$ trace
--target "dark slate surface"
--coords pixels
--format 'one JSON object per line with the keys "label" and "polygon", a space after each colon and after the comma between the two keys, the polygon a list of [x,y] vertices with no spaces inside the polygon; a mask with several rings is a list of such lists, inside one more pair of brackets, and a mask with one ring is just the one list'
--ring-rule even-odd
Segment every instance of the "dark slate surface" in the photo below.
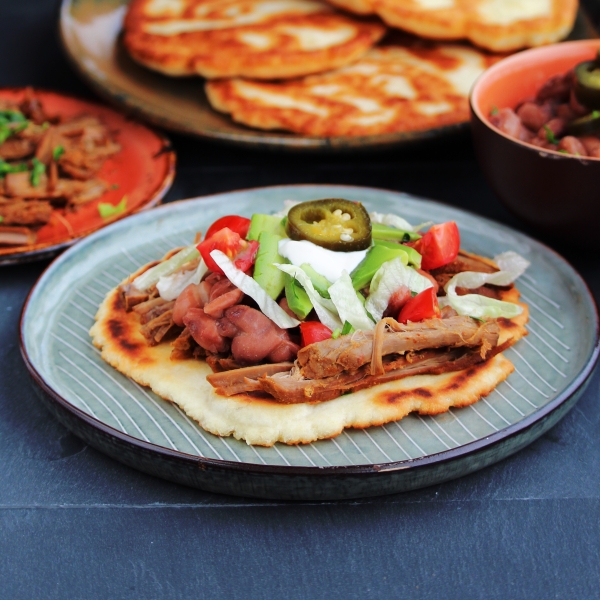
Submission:
{"label": "dark slate surface", "polygon": [[[205,493],[155,479],[119,464],[85,445],[54,420],[36,397],[18,350],[18,318],[26,296],[46,263],[0,268],[0,597],[15,599],[50,598],[170,598],[195,597],[380,598],[386,596],[416,598],[600,598],[600,370],[596,369],[590,387],[572,412],[555,428],[531,446],[498,465],[456,481],[407,494],[357,501],[303,504],[251,500]],[[467,135],[388,153],[306,157],[243,151],[172,136],[179,158],[179,173],[168,200],[229,190],[282,183],[338,183],[387,187],[445,201],[527,231],[503,209],[479,173]],[[1,2],[0,85],[33,84],[92,97],[65,62],[56,39],[57,6],[53,1]],[[600,264],[596,256],[566,247],[558,248],[586,279],[596,298],[600,300]],[[586,4],[594,15],[600,15],[597,3]]]}

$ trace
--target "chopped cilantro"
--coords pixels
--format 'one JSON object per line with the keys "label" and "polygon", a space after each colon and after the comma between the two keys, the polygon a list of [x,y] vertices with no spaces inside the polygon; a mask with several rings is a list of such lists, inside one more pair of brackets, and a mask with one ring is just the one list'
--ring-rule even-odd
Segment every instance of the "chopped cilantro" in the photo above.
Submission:
{"label": "chopped cilantro", "polygon": [[102,218],[108,218],[124,213],[126,210],[127,196],[123,196],[122,200],[116,205],[113,205],[109,203],[98,203],[98,209],[99,213]]}
{"label": "chopped cilantro", "polygon": [[558,144],[559,142],[554,133],[548,126],[549,125],[543,125],[544,129],[546,133],[546,137],[547,141],[553,144]]}
{"label": "chopped cilantro", "polygon": [[0,111],[0,124],[17,123],[21,123],[28,122],[26,118],[20,111],[8,110]]}
{"label": "chopped cilantro", "polygon": [[65,151],[64,147],[61,145],[54,147],[52,154],[53,159],[55,162],[58,161]]}
{"label": "chopped cilantro", "polygon": [[494,105],[490,111],[490,116],[494,116],[498,114],[499,113],[499,109],[495,106]]}
{"label": "chopped cilantro", "polygon": [[341,335],[347,335],[353,333],[355,330],[353,326],[347,321],[345,321],[341,332]]}
{"label": "chopped cilantro", "polygon": [[41,175],[45,173],[46,168],[44,164],[34,157],[32,160],[31,185],[35,187],[40,184],[40,179]]}
{"label": "chopped cilantro", "polygon": [[0,144],[4,143],[10,136],[23,130],[28,126],[28,122],[20,123],[15,126],[10,127],[8,123],[2,123],[0,120]]}
{"label": "chopped cilantro", "polygon": [[15,164],[11,164],[0,159],[0,179],[5,177],[6,174],[11,173],[23,172],[28,170],[27,164],[23,163]]}

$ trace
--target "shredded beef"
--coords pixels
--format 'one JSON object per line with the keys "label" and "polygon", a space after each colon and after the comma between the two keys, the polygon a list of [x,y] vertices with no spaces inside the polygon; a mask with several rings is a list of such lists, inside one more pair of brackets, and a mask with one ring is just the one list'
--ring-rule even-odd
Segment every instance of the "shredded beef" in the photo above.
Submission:
{"label": "shredded beef", "polygon": [[224,395],[229,396],[246,391],[256,391],[260,388],[260,384],[256,381],[261,377],[270,376],[282,372],[288,372],[293,368],[293,364],[289,362],[259,365],[214,373],[206,377],[211,385],[216,388],[217,393]]}
{"label": "shredded beef", "polygon": [[[499,334],[499,327],[495,321],[481,323],[463,315],[444,319],[432,319],[398,326],[397,331],[385,331],[381,351],[383,356],[394,353],[431,348],[469,346],[480,346],[487,339],[491,347],[496,346]],[[343,371],[354,371],[372,360],[374,332],[357,332],[349,336],[342,336],[336,339],[330,339],[307,346],[298,352],[298,363],[304,377],[311,379],[319,379],[332,376]]]}
{"label": "shredded beef", "polygon": [[194,351],[198,346],[191,335],[190,331],[186,328],[184,328],[177,338],[171,343],[172,349],[170,357],[171,360],[180,360],[192,358],[194,357]]}
{"label": "shredded beef", "polygon": [[222,374],[217,378],[210,374],[207,379],[216,388],[217,393],[229,396],[240,393],[261,391],[269,394],[278,401],[284,403],[322,402],[333,399],[347,392],[355,391],[417,374],[437,374],[465,369],[484,360],[476,348],[462,348],[427,350],[411,353],[410,357],[394,357],[384,361],[385,371],[382,375],[372,376],[367,365],[353,372],[344,372],[331,377],[314,380],[304,378],[298,368],[282,368],[274,374],[254,376],[233,371]]}
{"label": "shredded beef", "polygon": [[3,225],[22,225],[35,226],[42,225],[49,222],[51,218],[53,209],[50,202],[44,201],[35,202],[24,200],[13,201],[0,198],[0,211],[1,221]]}
{"label": "shredded beef", "polygon": [[120,286],[120,292],[124,302],[125,309],[128,313],[131,310],[137,305],[145,302],[149,299],[149,295],[148,291],[141,291],[135,287],[131,282]]}

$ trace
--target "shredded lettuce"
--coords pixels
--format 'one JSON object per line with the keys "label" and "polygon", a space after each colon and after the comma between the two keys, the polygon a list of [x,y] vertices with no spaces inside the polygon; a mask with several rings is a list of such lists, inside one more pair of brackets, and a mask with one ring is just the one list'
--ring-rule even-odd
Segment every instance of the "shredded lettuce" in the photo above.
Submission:
{"label": "shredded lettuce", "polygon": [[501,301],[477,294],[467,294],[460,297],[456,292],[457,287],[472,289],[488,284],[503,286],[513,283],[526,269],[530,263],[516,252],[508,251],[493,258],[501,271],[493,273],[465,272],[456,275],[445,285],[446,299],[441,298],[441,304],[449,305],[459,314],[479,318],[496,318],[500,317],[511,318],[520,315],[523,309],[519,305],[509,302]]}
{"label": "shredded lettuce", "polygon": [[353,286],[352,281],[348,273],[344,270],[341,277],[334,282],[328,289],[330,297],[336,308],[342,322],[347,322],[356,330],[370,330],[374,328],[375,324],[368,316],[364,306],[357,296]]}
{"label": "shredded lettuce", "polygon": [[342,327],[343,323],[338,316],[335,304],[330,300],[322,297],[315,289],[308,275],[299,267],[289,264],[283,264],[273,263],[277,268],[295,278],[298,283],[304,288],[322,324],[330,328],[332,331]]}
{"label": "shredded lettuce", "polygon": [[287,199],[289,200],[284,200],[283,205],[284,203],[284,207],[281,211],[274,213],[273,217],[274,216],[281,217],[281,218],[286,217],[290,209],[294,206],[301,203],[300,201],[296,201]]}
{"label": "shredded lettuce", "polygon": [[399,229],[407,231],[415,231],[410,223],[401,217],[393,214],[386,214],[375,212],[371,212],[369,215],[372,223],[377,223],[393,227]]}
{"label": "shredded lettuce", "polygon": [[183,272],[179,271],[167,276],[160,277],[156,285],[159,295],[164,299],[168,301],[177,299],[183,290],[190,284],[199,284],[208,269],[203,259],[201,259],[196,269]]}
{"label": "shredded lettuce", "polygon": [[412,232],[418,232],[425,227],[433,223],[431,221],[425,222],[414,226],[409,223],[403,218],[397,215],[389,213],[387,214],[375,212],[369,213],[369,215],[372,222],[396,228],[402,230]]}
{"label": "shredded lettuce", "polygon": [[201,255],[194,244],[185,248],[167,260],[146,271],[136,278],[133,282],[134,287],[141,291],[145,291],[153,285],[157,284],[160,278],[170,275],[176,271],[186,263]]}
{"label": "shredded lettuce", "polygon": [[282,328],[286,329],[295,327],[299,325],[299,321],[289,316],[267,293],[255,280],[236,267],[232,261],[222,252],[218,250],[213,250],[210,255],[218,266],[222,269],[226,277],[245,294],[251,297],[258,305],[263,314],[273,321],[277,325]]}
{"label": "shredded lettuce", "polygon": [[419,293],[434,285],[431,280],[419,273],[414,269],[405,265],[400,258],[396,258],[383,264],[375,274],[371,282],[370,289],[370,293],[366,301],[365,308],[376,322],[380,320],[389,303],[391,296],[400,286],[405,285],[413,292]]}

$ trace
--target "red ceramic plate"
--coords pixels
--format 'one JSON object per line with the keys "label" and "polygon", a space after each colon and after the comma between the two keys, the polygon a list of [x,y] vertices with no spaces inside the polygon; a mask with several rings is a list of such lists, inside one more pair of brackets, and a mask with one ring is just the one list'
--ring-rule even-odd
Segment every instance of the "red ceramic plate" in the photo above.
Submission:
{"label": "red ceramic plate", "polygon": [[[32,245],[11,247],[0,246],[0,265],[41,259],[56,253],[83,237],[118,219],[158,204],[172,184],[175,172],[175,156],[167,138],[149,129],[145,126],[107,107],[55,92],[35,90],[35,94],[41,101],[45,111],[52,116],[57,115],[69,117],[83,114],[99,116],[112,131],[115,139],[121,146],[121,151],[106,161],[97,176],[110,184],[109,190],[100,198],[81,206],[76,212],[66,213],[62,210],[55,210],[49,223],[38,230],[36,242]],[[126,196],[126,211],[106,219],[100,216],[98,203],[118,204]],[[20,101],[24,96],[24,89],[0,89],[0,98]]]}

